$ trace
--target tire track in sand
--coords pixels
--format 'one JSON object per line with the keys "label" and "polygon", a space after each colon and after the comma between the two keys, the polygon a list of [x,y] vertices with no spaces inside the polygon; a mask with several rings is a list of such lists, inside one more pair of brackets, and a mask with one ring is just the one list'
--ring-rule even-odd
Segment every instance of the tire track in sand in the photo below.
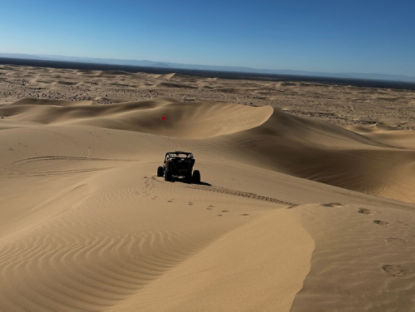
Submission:
{"label": "tire track in sand", "polygon": [[[283,200],[273,197],[258,194],[251,192],[247,192],[218,186],[194,184],[186,184],[187,188],[198,190],[218,193],[235,196],[256,200],[263,201],[280,205],[284,205],[293,206],[299,204],[292,202]],[[161,183],[162,181],[158,180],[154,175],[153,180]]]}

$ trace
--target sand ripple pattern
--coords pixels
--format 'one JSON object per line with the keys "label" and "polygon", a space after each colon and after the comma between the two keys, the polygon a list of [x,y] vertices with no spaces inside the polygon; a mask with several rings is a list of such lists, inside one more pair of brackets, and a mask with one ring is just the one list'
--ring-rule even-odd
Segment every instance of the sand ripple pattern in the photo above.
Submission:
{"label": "sand ripple pattern", "polygon": [[[115,233],[110,230],[99,229],[99,225],[88,222],[71,222],[65,221],[41,227],[17,238],[12,243],[0,240],[0,311],[97,311],[110,306],[134,293],[200,247],[200,239],[196,245],[194,238],[179,233],[163,231],[148,231],[125,233]],[[87,230],[94,227],[96,231]]]}

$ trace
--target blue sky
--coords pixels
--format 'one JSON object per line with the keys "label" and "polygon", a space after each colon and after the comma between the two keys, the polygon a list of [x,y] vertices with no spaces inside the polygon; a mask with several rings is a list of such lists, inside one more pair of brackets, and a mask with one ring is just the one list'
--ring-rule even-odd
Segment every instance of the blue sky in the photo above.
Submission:
{"label": "blue sky", "polygon": [[285,69],[328,72],[348,72],[394,74],[415,76],[415,1],[352,0],[310,1],[225,1],[186,1],[121,1],[90,0],[78,1],[56,1],[40,0],[36,1],[2,0],[0,4],[0,52],[39,54],[162,61],[194,64],[244,66],[268,69]]}

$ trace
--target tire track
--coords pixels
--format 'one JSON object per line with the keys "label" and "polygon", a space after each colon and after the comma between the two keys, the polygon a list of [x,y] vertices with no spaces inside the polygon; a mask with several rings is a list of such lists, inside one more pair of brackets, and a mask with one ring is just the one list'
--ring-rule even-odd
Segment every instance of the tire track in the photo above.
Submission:
{"label": "tire track", "polygon": [[[268,196],[261,195],[251,192],[247,192],[228,188],[217,186],[209,186],[203,185],[192,184],[188,185],[187,184],[187,188],[198,190],[218,193],[235,196],[256,200],[263,201],[280,205],[287,205],[289,206],[298,205],[297,203],[291,202]],[[154,175],[152,179],[160,183],[163,181],[158,180]]]}
{"label": "tire track", "polygon": [[118,159],[96,158],[92,157],[74,156],[68,156],[50,155],[47,155],[43,156],[38,156],[30,157],[18,160],[12,163],[14,164],[18,164],[31,162],[42,161],[95,161],[126,161],[124,160]]}

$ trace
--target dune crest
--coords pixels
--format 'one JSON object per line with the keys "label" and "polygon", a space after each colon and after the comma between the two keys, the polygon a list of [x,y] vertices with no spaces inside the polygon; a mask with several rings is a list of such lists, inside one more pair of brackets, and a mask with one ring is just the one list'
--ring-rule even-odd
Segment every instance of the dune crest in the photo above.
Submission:
{"label": "dune crest", "polygon": [[367,136],[363,133],[357,133],[323,121],[314,121],[295,116],[276,110],[265,123],[257,127],[231,135],[223,140],[228,144],[233,146],[237,155],[241,155],[240,159],[258,166],[341,187],[410,202],[415,202],[415,194],[411,191],[415,184],[415,151],[410,149],[392,145],[393,141],[387,139],[383,142],[381,138]]}
{"label": "dune crest", "polygon": [[[260,309],[262,311],[289,311],[296,294],[302,287],[302,282],[309,270],[311,254],[314,248],[314,242],[306,231],[301,227],[300,223],[288,210],[278,210],[261,217],[224,235],[196,254],[145,287],[142,291],[108,310],[109,311],[132,311],[136,309],[143,311],[190,311],[196,308],[203,311],[247,311]],[[156,300],[161,297],[165,300]]]}
{"label": "dune crest", "polygon": [[107,104],[93,104],[89,102],[75,102],[29,99],[23,99],[10,105],[0,107],[0,113],[14,120],[36,122],[44,124],[80,124],[96,126],[105,128],[135,131],[167,136],[200,139],[234,133],[259,126],[271,116],[273,111],[272,107],[252,107],[234,104],[201,102],[194,103],[178,102],[166,99],[160,100]]}

